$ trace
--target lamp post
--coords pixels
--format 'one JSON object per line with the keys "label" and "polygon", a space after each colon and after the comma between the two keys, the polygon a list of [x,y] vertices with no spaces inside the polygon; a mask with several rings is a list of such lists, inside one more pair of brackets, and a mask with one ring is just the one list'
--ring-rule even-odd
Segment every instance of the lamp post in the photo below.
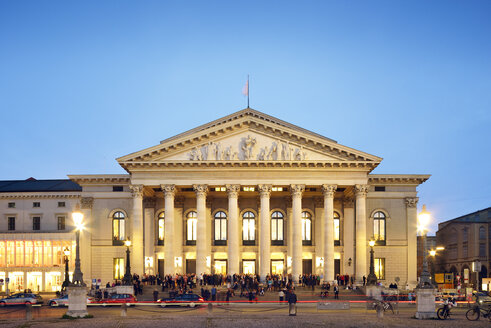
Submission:
{"label": "lamp post", "polygon": [[426,210],[426,205],[423,205],[423,210],[419,213],[418,217],[419,229],[422,237],[423,243],[423,268],[420,276],[420,280],[418,286],[420,288],[433,288],[433,284],[431,282],[431,276],[428,271],[427,250],[426,243],[427,245],[426,234],[427,236],[427,231],[426,227],[430,220],[430,214]]}
{"label": "lamp post", "polygon": [[69,275],[69,261],[70,249],[67,247],[65,247],[63,251],[64,255],[65,269],[65,279],[62,285],[62,291],[66,291],[66,289],[69,285],[70,284]]}
{"label": "lamp post", "polygon": [[77,206],[75,210],[72,214],[73,221],[74,221],[76,229],[76,249],[75,268],[73,276],[73,282],[70,284],[73,286],[80,286],[85,287],[86,285],[83,280],[83,274],[80,268],[80,252],[79,248],[80,240],[80,232],[83,228],[83,215]]}
{"label": "lamp post", "polygon": [[374,271],[374,250],[373,248],[375,244],[375,242],[373,239],[369,241],[370,251],[370,272],[367,278],[367,284],[368,286],[372,285],[372,286],[377,284],[377,278]]}
{"label": "lamp post", "polygon": [[128,285],[126,286],[132,285],[132,277],[130,267],[130,252],[129,248],[131,245],[131,241],[128,237],[125,241],[125,246],[127,247],[126,252],[126,268],[124,276],[122,281],[123,283],[123,285]]}

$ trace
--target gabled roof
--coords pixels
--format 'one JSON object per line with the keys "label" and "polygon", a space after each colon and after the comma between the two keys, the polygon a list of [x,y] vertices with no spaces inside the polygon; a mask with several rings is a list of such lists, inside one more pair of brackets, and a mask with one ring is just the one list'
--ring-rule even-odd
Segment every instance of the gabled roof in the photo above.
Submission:
{"label": "gabled roof", "polygon": [[30,178],[25,180],[4,180],[0,181],[0,192],[57,192],[78,191],[82,191],[82,188],[76,183],[68,179],[41,180],[37,180],[33,178]]}
{"label": "gabled roof", "polygon": [[441,223],[439,223],[438,228],[439,226],[439,230],[450,224],[455,223],[491,223],[491,207],[489,207],[484,209],[467,214]]}

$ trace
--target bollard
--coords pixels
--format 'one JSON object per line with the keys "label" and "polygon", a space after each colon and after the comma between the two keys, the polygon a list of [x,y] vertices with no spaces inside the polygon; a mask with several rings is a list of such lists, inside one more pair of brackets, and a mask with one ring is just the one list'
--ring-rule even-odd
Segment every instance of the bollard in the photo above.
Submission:
{"label": "bollard", "polygon": [[30,304],[26,304],[26,320],[28,321],[32,320],[32,304],[28,303]]}
{"label": "bollard", "polygon": [[122,303],[121,308],[121,317],[126,317],[127,315],[127,305],[126,303]]}
{"label": "bollard", "polygon": [[208,303],[207,310],[208,314],[212,314],[213,312],[213,305],[212,303]]}

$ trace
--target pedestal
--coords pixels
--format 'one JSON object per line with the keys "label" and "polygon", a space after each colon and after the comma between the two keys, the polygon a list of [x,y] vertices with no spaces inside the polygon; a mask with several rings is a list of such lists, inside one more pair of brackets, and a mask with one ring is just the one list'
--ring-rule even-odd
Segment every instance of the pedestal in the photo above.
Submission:
{"label": "pedestal", "polygon": [[416,288],[417,306],[417,311],[415,315],[416,319],[431,319],[436,318],[435,305],[435,290],[432,288]]}
{"label": "pedestal", "polygon": [[67,288],[68,292],[68,308],[67,315],[73,317],[84,317],[88,315],[87,308],[87,288],[84,286],[70,286]]}

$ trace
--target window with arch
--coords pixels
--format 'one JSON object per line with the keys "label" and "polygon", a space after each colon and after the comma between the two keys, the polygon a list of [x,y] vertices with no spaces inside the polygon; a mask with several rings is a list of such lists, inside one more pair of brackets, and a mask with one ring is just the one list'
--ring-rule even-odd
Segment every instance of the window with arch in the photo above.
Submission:
{"label": "window with arch", "polygon": [[336,212],[335,211],[333,216],[334,224],[334,244],[335,246],[339,246],[340,244],[340,215]]}
{"label": "window with arch", "polygon": [[312,245],[312,218],[310,213],[306,211],[302,212],[302,244],[305,245]]}
{"label": "window with arch", "polygon": [[222,211],[218,211],[214,216],[214,244],[217,245],[226,245],[227,243],[227,217],[226,213]]}
{"label": "window with arch", "polygon": [[486,232],[484,227],[482,225],[479,229],[479,239],[481,240],[485,240],[486,238]]}
{"label": "window with arch", "polygon": [[254,213],[250,211],[248,211],[243,214],[243,230],[242,228],[243,236],[243,245],[255,245],[255,230],[256,230],[255,226],[256,222]]}
{"label": "window with arch", "polygon": [[197,213],[198,212],[192,211],[187,214],[186,219],[186,245],[196,245],[197,225]]}
{"label": "window with arch", "polygon": [[165,231],[165,212],[163,211],[160,213],[159,214],[157,220],[157,226],[158,230],[157,243],[159,245],[164,245]]}
{"label": "window with arch", "polygon": [[112,218],[113,236],[113,245],[123,245],[126,236],[125,235],[125,214],[121,211],[117,211],[113,214]]}
{"label": "window with arch", "polygon": [[271,245],[277,245],[275,246],[281,245],[279,246],[284,245],[284,217],[282,213],[278,211],[276,211],[272,213],[271,220]]}
{"label": "window with arch", "polygon": [[373,235],[377,246],[378,245],[386,245],[386,217],[385,213],[379,211],[374,214],[373,219]]}

